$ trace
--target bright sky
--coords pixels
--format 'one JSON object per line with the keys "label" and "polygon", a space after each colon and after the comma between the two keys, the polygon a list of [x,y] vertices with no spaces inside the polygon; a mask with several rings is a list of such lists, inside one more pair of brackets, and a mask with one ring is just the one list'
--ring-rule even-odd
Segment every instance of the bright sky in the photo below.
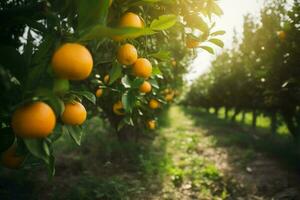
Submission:
{"label": "bright sky", "polygon": [[[231,48],[233,34],[235,29],[239,35],[243,32],[242,28],[243,24],[243,16],[248,13],[255,14],[259,15],[259,11],[262,6],[264,2],[263,0],[220,0],[219,3],[220,7],[223,9],[224,15],[217,19],[217,28],[221,30],[225,30],[226,34],[220,38],[225,42],[225,48]],[[189,82],[193,80],[206,71],[210,66],[211,61],[216,57],[208,53],[203,50],[199,49],[197,58],[194,61],[191,67],[191,71],[189,73],[186,78]],[[217,53],[220,53],[220,48],[214,48]]]}

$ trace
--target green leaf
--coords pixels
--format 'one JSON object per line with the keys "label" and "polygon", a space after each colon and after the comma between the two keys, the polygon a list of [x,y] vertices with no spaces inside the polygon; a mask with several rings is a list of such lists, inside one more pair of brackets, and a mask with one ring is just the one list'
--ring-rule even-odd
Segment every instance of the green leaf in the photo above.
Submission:
{"label": "green leaf", "polygon": [[98,24],[105,25],[106,18],[108,13],[109,4],[109,0],[89,0],[88,2],[85,0],[77,0],[78,14],[78,29],[81,30],[94,24]]}
{"label": "green leaf", "polygon": [[170,28],[175,25],[175,24],[177,21],[177,16],[175,15],[163,15],[161,16],[157,19],[153,20],[150,25],[150,28],[153,30],[165,30]]}
{"label": "green leaf", "polygon": [[125,38],[134,38],[145,35],[151,35],[155,33],[154,31],[149,28],[135,28],[131,27],[121,28],[112,28],[101,25],[97,25],[93,27],[88,29],[82,33],[80,39],[79,37],[79,41],[88,41],[93,40],[102,39],[105,37],[121,36]]}
{"label": "green leaf", "polygon": [[223,11],[222,10],[219,6],[215,1],[209,1],[211,2],[209,6],[210,7],[210,11],[215,14],[219,16],[223,15]]}
{"label": "green leaf", "polygon": [[210,42],[222,48],[224,47],[224,45],[223,41],[220,41],[222,40],[215,38],[211,38],[213,39],[209,39],[208,42]]}
{"label": "green leaf", "polygon": [[0,129],[0,153],[8,149],[13,143],[15,139],[15,137],[13,131],[11,127],[8,127]]}
{"label": "green leaf", "polygon": [[48,168],[49,178],[52,178],[55,174],[55,157],[52,155],[50,155],[49,160]]}
{"label": "green leaf", "polygon": [[162,73],[158,66],[154,66],[152,70],[152,75],[162,75]]}
{"label": "green leaf", "polygon": [[219,30],[221,31],[216,31],[210,34],[212,36],[224,35],[226,32],[227,31]]}
{"label": "green leaf", "polygon": [[94,104],[96,104],[96,98],[94,94],[88,91],[71,91],[71,93],[78,95],[85,98],[89,101]]}
{"label": "green leaf", "polygon": [[63,127],[64,131],[64,132],[68,132],[69,134],[76,144],[80,146],[81,145],[81,141],[83,133],[82,128],[79,126],[64,125]]}
{"label": "green leaf", "polygon": [[187,25],[191,27],[192,28],[196,28],[203,32],[208,32],[209,28],[207,24],[202,18],[202,17],[196,14],[193,14],[185,16],[185,20],[187,21]]}
{"label": "green leaf", "polygon": [[116,81],[116,80],[122,76],[122,68],[119,64],[115,63],[114,63],[111,70],[110,69],[109,77],[110,77],[109,81],[109,85],[110,85]]}
{"label": "green leaf", "polygon": [[199,48],[200,48],[210,53],[210,54],[214,54],[214,52],[213,48],[212,48],[208,46],[199,46]]}
{"label": "green leaf", "polygon": [[23,139],[26,146],[30,153],[34,156],[42,160],[48,165],[50,162],[50,148],[46,140],[44,139]]}
{"label": "green leaf", "polygon": [[162,60],[169,60],[170,58],[171,53],[170,51],[166,51],[162,50],[160,51],[156,53],[154,53],[149,55],[157,59]]}
{"label": "green leaf", "polygon": [[125,93],[122,96],[122,103],[124,107],[124,110],[127,112],[132,112],[133,108],[135,105],[136,100],[136,96],[130,91]]}
{"label": "green leaf", "polygon": [[122,83],[125,88],[130,88],[131,86],[131,82],[128,76],[126,74],[121,80]]}
{"label": "green leaf", "polygon": [[142,78],[135,78],[131,85],[132,88],[139,88],[140,86],[144,81],[144,79]]}

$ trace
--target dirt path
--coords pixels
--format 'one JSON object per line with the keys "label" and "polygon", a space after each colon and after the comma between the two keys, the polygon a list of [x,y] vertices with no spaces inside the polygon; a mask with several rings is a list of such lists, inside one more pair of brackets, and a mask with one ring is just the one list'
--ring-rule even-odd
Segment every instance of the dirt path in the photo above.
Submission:
{"label": "dirt path", "polygon": [[216,130],[212,130],[200,124],[195,125],[195,121],[192,116],[189,116],[178,107],[172,107],[169,112],[170,122],[169,126],[161,130],[156,140],[161,140],[162,138],[167,141],[166,152],[170,159],[172,164],[168,167],[168,174],[164,179],[161,192],[150,199],[209,199],[233,199],[244,200],[281,199],[291,200],[300,198],[299,176],[294,172],[290,172],[282,167],[279,163],[254,150],[250,147],[244,146],[229,145],[224,147],[219,145],[220,141],[228,139],[232,135],[222,135],[216,136],[217,133],[211,134],[211,131],[222,131],[222,129]]}

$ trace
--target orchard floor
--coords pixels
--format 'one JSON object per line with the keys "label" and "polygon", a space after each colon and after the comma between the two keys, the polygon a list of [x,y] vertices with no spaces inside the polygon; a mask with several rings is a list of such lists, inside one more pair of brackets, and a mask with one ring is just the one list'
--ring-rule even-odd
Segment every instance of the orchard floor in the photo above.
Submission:
{"label": "orchard floor", "polygon": [[[56,176],[49,182],[44,168],[33,171],[12,172],[0,170],[0,199],[40,199],[44,200],[51,199],[114,199],[158,200],[163,199],[178,200],[187,200],[191,199],[208,200],[228,199],[239,200],[282,200],[300,199],[300,177],[295,168],[290,167],[288,158],[292,153],[287,155],[282,153],[286,147],[282,144],[275,141],[268,141],[258,133],[240,125],[225,122],[211,115],[180,107],[173,106],[165,116],[161,127],[156,133],[150,132],[141,136],[139,142],[119,142],[116,138],[109,136],[109,129],[104,122],[96,118],[91,121],[87,127],[88,133],[80,148],[73,145],[65,138],[56,145],[58,158],[56,165]],[[279,150],[275,150],[274,145],[278,145]]]}

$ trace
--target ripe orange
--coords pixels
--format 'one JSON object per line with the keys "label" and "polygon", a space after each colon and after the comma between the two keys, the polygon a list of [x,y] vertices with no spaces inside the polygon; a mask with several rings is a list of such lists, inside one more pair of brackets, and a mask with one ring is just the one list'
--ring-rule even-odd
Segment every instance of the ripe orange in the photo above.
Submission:
{"label": "ripe orange", "polygon": [[144,25],[143,22],[139,16],[131,12],[128,12],[124,14],[121,18],[119,24],[120,27],[130,27],[143,28]]}
{"label": "ripe orange", "polygon": [[156,127],[156,121],[154,120],[151,120],[147,121],[147,127],[152,130],[154,130]]}
{"label": "ripe orange", "polygon": [[138,57],[137,51],[135,47],[133,45],[129,44],[124,44],[118,49],[117,58],[120,63],[126,65],[131,65],[135,63]]}
{"label": "ripe orange", "polygon": [[166,93],[165,100],[168,101],[172,101],[174,97],[174,92],[171,93],[167,94]]}
{"label": "ripe orange", "polygon": [[200,42],[197,40],[192,38],[188,38],[186,42],[187,49],[188,48],[194,48],[198,47],[198,46]]}
{"label": "ripe orange", "polygon": [[152,87],[150,83],[148,81],[144,81],[140,86],[139,89],[141,93],[147,93],[151,92]]}
{"label": "ripe orange", "polygon": [[87,78],[90,74],[92,70],[93,66],[93,60],[91,55],[88,49],[85,47],[79,44],[75,43],[66,43],[56,50],[52,58],[52,67],[54,71],[55,74],[60,78],[72,80],[82,80]]}
{"label": "ripe orange", "polygon": [[101,97],[103,94],[103,89],[99,88],[100,89],[97,89],[95,94],[97,98],[98,97]]}
{"label": "ripe orange", "polygon": [[158,109],[160,105],[160,104],[157,100],[153,99],[152,98],[149,102],[149,107],[152,109]]}
{"label": "ripe orange", "polygon": [[15,134],[20,137],[25,138],[42,138],[46,137],[51,134],[56,124],[56,117],[54,112],[50,106],[44,102],[38,101],[39,102],[34,102],[23,106],[17,109],[14,113],[12,117],[12,127]]}
{"label": "ripe orange", "polygon": [[117,115],[124,115],[125,113],[123,111],[123,105],[121,101],[116,102],[113,106],[113,112]]}
{"label": "ripe orange", "polygon": [[108,84],[109,82],[110,77],[107,73],[107,75],[105,75],[103,80],[105,84]]}
{"label": "ripe orange", "polygon": [[17,146],[14,144],[7,149],[7,150],[2,153],[1,157],[1,161],[2,165],[6,167],[11,169],[15,169],[19,168],[22,164],[24,160],[24,157],[22,156],[17,155],[16,152]]}
{"label": "ripe orange", "polygon": [[85,108],[81,103],[77,102],[71,102],[65,104],[65,109],[61,117],[62,120],[64,124],[73,125],[79,125],[83,124],[86,119],[87,115],[86,109]]}
{"label": "ripe orange", "polygon": [[152,72],[152,66],[148,59],[142,58],[138,58],[134,64],[132,68],[133,72],[134,75],[140,77],[145,78],[149,78],[151,76]]}
{"label": "ripe orange", "polygon": [[277,34],[278,38],[282,41],[284,41],[286,39],[286,35],[285,31],[278,31]]}

